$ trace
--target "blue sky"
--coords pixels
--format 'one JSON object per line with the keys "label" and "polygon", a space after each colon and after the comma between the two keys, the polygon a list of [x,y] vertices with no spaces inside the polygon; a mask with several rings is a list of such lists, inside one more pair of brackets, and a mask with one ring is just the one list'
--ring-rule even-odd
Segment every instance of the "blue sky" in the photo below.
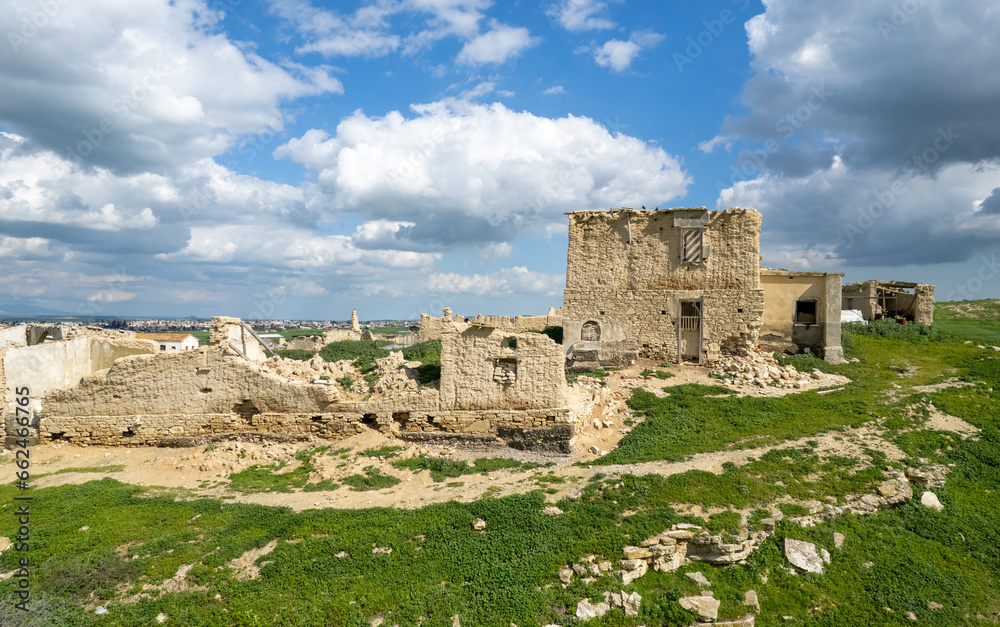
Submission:
{"label": "blue sky", "polygon": [[846,281],[881,278],[935,283],[939,300],[1000,297],[1000,50],[992,41],[1000,26],[1000,9],[987,0],[849,0],[836,4],[797,0],[718,0],[714,2],[407,0],[326,3],[302,0],[13,0],[0,7],[0,301],[88,315],[233,315],[249,318],[345,319],[355,307],[363,318],[411,318],[449,306],[463,314],[539,314],[562,303],[566,253],[566,211],[616,207],[743,206],[763,212],[762,262],[773,267],[844,272]]}

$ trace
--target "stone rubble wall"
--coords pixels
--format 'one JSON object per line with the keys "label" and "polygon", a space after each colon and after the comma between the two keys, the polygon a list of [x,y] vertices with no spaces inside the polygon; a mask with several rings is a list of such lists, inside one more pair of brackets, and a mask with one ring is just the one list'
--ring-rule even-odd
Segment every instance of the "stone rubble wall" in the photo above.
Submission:
{"label": "stone rubble wall", "polygon": [[[566,289],[575,291],[600,290],[754,290],[758,288],[759,240],[761,214],[754,210],[733,208],[724,211],[684,210],[639,210],[577,211],[569,214],[569,240]],[[705,213],[703,243],[711,248],[701,264],[681,264],[681,228],[675,225],[675,216]],[[572,316],[571,308],[563,315]]]}
{"label": "stone rubble wall", "polygon": [[537,333],[514,333],[503,329],[469,325],[461,323],[445,324],[442,334],[441,374],[440,389],[442,407],[466,410],[536,409],[565,406],[567,389],[564,371],[565,356],[562,347],[545,335]]}
{"label": "stone rubble wall", "polygon": [[[557,431],[567,444],[573,433],[571,411],[565,407],[561,348],[546,336],[534,333],[517,335],[465,325],[448,331],[442,358],[443,386],[449,394],[416,383],[416,363],[405,362],[399,352],[377,361],[379,379],[372,394],[349,362],[326,363],[317,357],[307,362],[271,358],[261,363],[244,359],[219,343],[192,351],[130,356],[115,360],[110,368],[87,375],[78,384],[52,391],[41,406],[40,440],[109,445],[158,445],[167,440],[209,438],[223,434],[252,434],[297,435],[339,439],[372,428],[389,435],[428,433],[478,434],[517,441],[518,434],[565,424],[569,431]],[[504,355],[516,368],[511,381],[494,373],[493,354]],[[335,380],[346,375],[356,380],[350,390],[342,391]],[[487,396],[496,402],[478,403],[486,387],[494,387],[500,393]],[[514,336],[518,348],[501,348]],[[232,338],[228,331],[218,334],[223,341]]]}
{"label": "stone rubble wall", "polygon": [[678,361],[678,340],[677,319],[680,308],[679,300],[702,300],[703,342],[703,358],[708,362],[717,361],[723,352],[734,353],[753,349],[757,342],[764,304],[764,290],[662,291],[656,290],[608,291],[566,289],[565,296],[564,344],[568,346],[580,341],[582,324],[595,320],[602,328],[601,339],[609,341],[633,339],[637,342],[640,356],[674,362]]}

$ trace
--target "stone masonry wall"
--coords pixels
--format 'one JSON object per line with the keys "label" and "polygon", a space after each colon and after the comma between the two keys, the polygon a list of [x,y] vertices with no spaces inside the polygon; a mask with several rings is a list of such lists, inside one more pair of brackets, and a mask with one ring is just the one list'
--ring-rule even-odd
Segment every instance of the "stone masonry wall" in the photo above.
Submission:
{"label": "stone masonry wall", "polygon": [[[566,290],[733,290],[758,288],[759,241],[761,215],[753,209],[733,209],[723,211],[685,210],[638,210],[582,211],[569,214],[569,240]],[[704,244],[711,248],[701,264],[681,264],[681,228],[675,226],[675,219],[701,214],[707,217],[703,233]],[[572,316],[574,312],[567,310],[563,315]]]}
{"label": "stone masonry wall", "polygon": [[[222,434],[257,434],[308,435],[339,440],[369,428],[389,434],[435,432],[488,438],[499,433],[564,425],[571,437],[570,414],[561,394],[565,389],[561,348],[542,334],[516,335],[521,352],[510,350],[524,377],[516,385],[496,384],[491,361],[489,373],[468,365],[499,350],[500,336],[490,339],[480,329],[462,338],[456,330],[441,361],[451,392],[446,397],[431,387],[400,394],[376,394],[360,400],[346,398],[332,381],[293,382],[267,370],[267,365],[246,360],[217,345],[189,351],[127,357],[115,361],[111,368],[86,377],[78,385],[52,391],[41,406],[39,432],[42,442],[55,440],[86,444],[125,445],[156,445],[168,438],[208,438]],[[480,407],[467,401],[478,398],[473,378],[482,377],[503,391],[496,404]]]}
{"label": "stone masonry wall", "polygon": [[538,409],[564,406],[566,399],[566,387],[564,369],[565,356],[562,347],[545,335],[537,333],[514,333],[501,329],[468,325],[461,323],[445,324],[442,335],[441,377],[440,390],[442,407],[465,410]]}
{"label": "stone masonry wall", "polygon": [[[673,291],[645,290],[619,291],[565,290],[565,309],[572,312],[572,321],[564,324],[564,344],[570,344],[581,340],[581,323],[592,320],[603,326],[617,327],[625,338],[635,339],[638,343],[640,355],[654,359],[678,361],[678,343],[677,318],[680,306],[678,301],[703,299],[703,358],[710,362],[717,360],[722,352],[732,353],[756,345],[764,304],[763,289],[749,290]],[[602,333],[602,340],[616,340]]]}

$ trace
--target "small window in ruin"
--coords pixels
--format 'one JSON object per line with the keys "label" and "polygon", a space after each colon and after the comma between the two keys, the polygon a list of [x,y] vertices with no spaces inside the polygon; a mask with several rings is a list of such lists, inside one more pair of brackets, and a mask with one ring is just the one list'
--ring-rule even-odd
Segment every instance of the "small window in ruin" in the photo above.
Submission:
{"label": "small window in ruin", "polygon": [[507,344],[508,348],[512,349],[516,349],[517,347],[517,338],[513,336],[507,338]]}
{"label": "small window in ruin", "polygon": [[516,359],[510,358],[498,358],[494,360],[493,381],[503,385],[508,385],[512,384],[516,381],[517,365]]}
{"label": "small window in ruin", "polygon": [[681,229],[682,257],[682,263],[700,264],[703,259],[703,229],[699,228],[688,229]]}
{"label": "small window in ruin", "polygon": [[796,308],[795,323],[802,324],[815,324],[817,321],[817,301],[796,301]]}
{"label": "small window in ruin", "polygon": [[166,345],[160,344],[162,345],[159,345],[161,351],[166,351],[167,348]]}
{"label": "small window in ruin", "polygon": [[588,321],[582,326],[581,333],[581,341],[600,341],[601,331],[599,323],[592,321]]}

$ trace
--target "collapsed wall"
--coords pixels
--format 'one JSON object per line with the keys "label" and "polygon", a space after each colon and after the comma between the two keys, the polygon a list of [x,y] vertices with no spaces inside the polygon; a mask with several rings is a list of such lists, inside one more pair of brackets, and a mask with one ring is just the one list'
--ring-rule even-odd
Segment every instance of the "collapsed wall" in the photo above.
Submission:
{"label": "collapsed wall", "polygon": [[859,310],[864,320],[873,320],[889,317],[901,317],[926,325],[933,325],[934,301],[933,297],[935,286],[926,284],[891,281],[871,280],[843,285],[841,308]]}
{"label": "collapsed wall", "polygon": [[[39,426],[40,440],[109,445],[158,445],[171,440],[191,443],[218,436],[251,435],[312,436],[338,440],[370,428],[403,438],[430,441],[440,438],[530,447],[542,440],[544,447],[568,452],[573,430],[565,400],[566,382],[561,369],[562,349],[544,334],[511,334],[485,328],[457,324],[447,329],[442,344],[442,375],[439,386],[421,386],[417,381],[417,363],[405,362],[399,352],[377,361],[379,379],[369,387],[347,361],[328,364],[317,358],[305,363],[276,357],[257,361],[244,357],[235,319],[213,319],[217,342],[197,350],[126,357],[68,387],[51,392],[43,404]],[[336,380],[346,375],[354,381],[344,390]]]}

